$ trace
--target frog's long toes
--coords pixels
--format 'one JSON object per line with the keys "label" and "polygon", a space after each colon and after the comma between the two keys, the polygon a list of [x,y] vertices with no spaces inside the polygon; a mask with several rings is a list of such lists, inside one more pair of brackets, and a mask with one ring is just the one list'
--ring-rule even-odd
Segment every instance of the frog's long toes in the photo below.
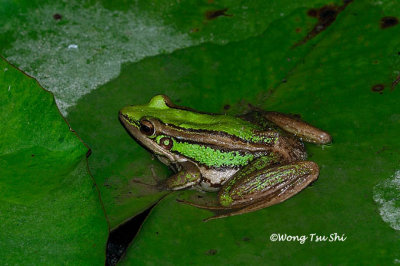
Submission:
{"label": "frog's long toes", "polygon": [[138,179],[132,179],[131,182],[134,183],[135,183],[148,186],[153,187],[157,186],[156,185],[152,184],[149,184],[142,181]]}
{"label": "frog's long toes", "polygon": [[216,216],[212,216],[207,218],[206,218],[201,221],[205,222],[209,222],[207,221],[218,219],[218,217]]}
{"label": "frog's long toes", "polygon": [[156,184],[151,184],[143,182],[140,180],[136,179],[132,179],[131,182],[134,183],[146,186],[150,188],[158,191],[162,191],[167,190],[166,186],[162,183],[161,182]]}
{"label": "frog's long toes", "polygon": [[177,202],[188,205],[196,207],[201,208],[202,206],[192,202],[181,199],[176,199]]}
{"label": "frog's long toes", "polygon": [[186,201],[181,199],[176,199],[177,202],[182,203],[186,203]]}

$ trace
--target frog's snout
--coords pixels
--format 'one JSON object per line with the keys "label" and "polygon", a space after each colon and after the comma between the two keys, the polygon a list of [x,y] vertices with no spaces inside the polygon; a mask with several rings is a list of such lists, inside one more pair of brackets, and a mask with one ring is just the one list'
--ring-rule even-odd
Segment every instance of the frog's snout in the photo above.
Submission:
{"label": "frog's snout", "polygon": [[126,120],[126,117],[124,117],[124,113],[123,115],[122,110],[120,110],[118,114],[119,119],[121,122],[125,122],[123,121]]}

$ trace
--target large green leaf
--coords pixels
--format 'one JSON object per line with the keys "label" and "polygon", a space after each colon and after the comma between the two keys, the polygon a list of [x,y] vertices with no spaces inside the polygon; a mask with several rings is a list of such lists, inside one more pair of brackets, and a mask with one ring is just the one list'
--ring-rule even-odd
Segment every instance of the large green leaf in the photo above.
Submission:
{"label": "large green leaf", "polygon": [[10,265],[45,264],[49,265],[62,264],[104,264],[106,238],[108,231],[106,219],[100,203],[98,191],[87,171],[86,156],[87,148],[70,129],[58,111],[52,94],[42,89],[35,80],[25,75],[2,59],[0,59],[0,123],[2,127],[0,136],[0,255],[2,262]]}
{"label": "large green leaf", "polygon": [[[304,264],[332,264],[356,262],[364,264],[389,264],[398,262],[400,257],[399,236],[399,216],[400,205],[398,175],[400,147],[397,137],[400,127],[398,101],[400,95],[398,87],[391,84],[399,74],[400,27],[395,25],[395,18],[381,19],[400,9],[384,5],[381,9],[364,2],[355,2],[350,4],[330,27],[311,40],[312,48],[290,72],[284,70],[286,58],[292,60],[292,53],[308,43],[288,50],[287,42],[296,43],[297,39],[288,35],[286,40],[268,31],[256,39],[267,38],[279,43],[279,47],[262,46],[268,57],[273,59],[283,50],[289,51],[287,57],[282,57],[279,66],[260,60],[262,67],[253,70],[263,69],[264,76],[269,75],[268,67],[284,73],[287,82],[278,85],[268,84],[270,92],[258,94],[259,100],[250,101],[267,109],[299,114],[306,120],[330,132],[335,140],[331,146],[319,147],[307,144],[310,159],[317,162],[321,169],[319,180],[312,186],[286,202],[254,213],[203,223],[202,219],[211,216],[210,212],[178,204],[174,199],[188,197],[189,192],[169,196],[154,208],[124,259],[124,264],[156,264],[168,261],[186,264],[224,264],[228,263],[247,264],[289,264],[294,262]],[[212,58],[208,65],[218,65],[211,77],[202,70],[202,80],[207,79],[207,84],[218,84],[222,86],[237,78],[238,86],[246,86],[241,96],[250,100],[257,87],[253,82],[246,82],[246,76],[251,75],[255,81],[258,76],[254,71],[238,72],[244,66],[250,66],[259,58],[251,43],[247,41],[249,52],[245,54],[247,63],[237,59],[237,64],[224,64],[224,59],[230,55],[242,54],[232,43],[223,48],[226,54]],[[271,241],[270,236],[275,233],[309,237],[303,245],[298,241]],[[311,234],[329,237],[333,233],[346,237],[345,241],[311,241]],[[175,80],[173,86],[184,85],[191,88],[194,79],[185,77]],[[178,51],[167,61],[172,62],[181,57]],[[234,87],[229,96],[234,98],[240,88]],[[303,27],[298,23],[290,23],[290,27]],[[291,31],[279,25],[279,29],[287,33]],[[222,94],[221,107],[227,99]],[[197,68],[190,64],[182,69]],[[192,56],[186,62],[195,62]],[[157,59],[164,63],[166,57]]]}
{"label": "large green leaf", "polygon": [[[92,172],[100,186],[111,225],[116,225],[128,218],[150,206],[164,194],[151,191],[145,186],[140,186],[132,180],[139,177],[146,183],[154,183],[154,177],[165,177],[171,174],[160,162],[152,160],[151,156],[129,136],[119,122],[117,114],[123,106],[148,102],[151,97],[160,93],[166,94],[176,101],[203,111],[220,112],[224,105],[237,102],[245,97],[249,100],[255,99],[260,92],[280,84],[286,73],[292,69],[309,49],[310,45],[301,47],[295,50],[291,49],[293,39],[301,40],[302,34],[288,28],[297,21],[304,23],[305,27],[312,28],[313,19],[302,15],[306,11],[302,9],[291,16],[274,23],[269,30],[259,37],[224,45],[209,44],[177,51],[171,55],[144,59],[139,63],[125,66],[119,77],[79,100],[77,105],[69,110],[68,120],[93,150],[93,154],[89,161]],[[283,41],[279,43],[269,42],[270,38],[275,38]],[[275,51],[273,55],[264,52],[268,49]],[[278,68],[271,67],[279,64]]]}
{"label": "large green leaf", "polygon": [[[90,1],[83,4],[75,2],[17,1],[7,1],[0,9],[0,38],[3,44],[0,48],[0,52],[9,60],[39,80],[44,87],[52,91],[63,114],[67,114],[67,108],[74,105],[78,99],[119,74],[121,64],[125,62],[135,62],[145,57],[207,42],[222,44],[232,41],[241,40],[260,33],[277,19],[285,25],[285,16],[303,4],[290,1],[271,3],[260,1],[249,2],[215,1],[178,2],[152,1],[138,1],[135,5],[120,1]],[[151,205],[165,193],[155,193],[142,188],[136,189],[131,182],[132,176],[166,176],[166,170],[158,163],[154,163],[154,169],[150,169],[148,157],[143,157],[144,151],[137,146],[132,147],[132,143],[116,119],[118,110],[124,105],[147,101],[154,94],[162,92],[163,80],[161,73],[152,71],[158,77],[154,80],[150,72],[142,72],[142,78],[135,74],[134,77],[159,82],[152,89],[144,83],[147,93],[142,95],[142,88],[132,88],[131,80],[121,76],[115,81],[135,95],[128,99],[124,94],[119,94],[125,101],[108,99],[101,95],[101,105],[92,105],[73,107],[68,119],[93,151],[93,155],[90,159],[90,168],[99,186],[110,221],[113,228]],[[206,72],[210,68],[206,65],[212,58],[197,57],[198,62]],[[192,88],[185,96],[196,103],[197,88]],[[194,106],[212,111],[220,107],[219,101],[214,101],[214,106],[204,105]],[[177,69],[170,78],[176,78],[188,71],[199,71],[194,69]],[[201,83],[198,87],[208,86],[212,92],[219,91],[221,87]],[[258,89],[264,90],[267,81],[264,77],[259,83]],[[174,88],[168,94],[173,97],[178,96],[180,92]],[[275,69],[276,75],[275,79],[283,76],[285,72]],[[289,68],[295,64],[296,59],[284,65]],[[235,57],[226,57],[227,61],[235,62]],[[323,0],[316,0],[314,4],[322,5]],[[241,96],[237,94],[236,98],[226,99],[232,102]],[[259,50],[260,56],[264,59],[263,51]],[[113,80],[106,87],[114,86]],[[252,71],[243,67],[243,72]],[[271,43],[277,47],[280,43]],[[252,78],[249,72],[247,80]],[[121,155],[131,159],[122,159]],[[244,45],[243,53],[247,53]],[[241,59],[246,62],[245,55]],[[231,93],[227,90],[225,96]],[[282,37],[287,33],[281,32]]]}

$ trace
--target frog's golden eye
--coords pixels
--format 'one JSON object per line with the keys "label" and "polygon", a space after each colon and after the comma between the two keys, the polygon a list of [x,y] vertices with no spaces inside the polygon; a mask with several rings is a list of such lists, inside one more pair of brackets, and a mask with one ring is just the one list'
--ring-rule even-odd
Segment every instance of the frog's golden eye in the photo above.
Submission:
{"label": "frog's golden eye", "polygon": [[162,147],[168,150],[170,150],[171,149],[173,145],[173,141],[170,138],[166,137],[162,137],[159,142]]}
{"label": "frog's golden eye", "polygon": [[151,136],[155,133],[154,125],[149,121],[144,119],[143,118],[140,122],[140,132],[144,134],[144,135]]}

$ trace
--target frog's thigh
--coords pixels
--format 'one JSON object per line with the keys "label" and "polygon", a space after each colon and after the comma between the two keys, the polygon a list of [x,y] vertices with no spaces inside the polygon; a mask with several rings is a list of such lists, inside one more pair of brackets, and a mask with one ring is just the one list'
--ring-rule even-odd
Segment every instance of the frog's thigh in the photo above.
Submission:
{"label": "frog's thigh", "polygon": [[[232,189],[240,184],[250,177],[257,176],[257,173],[261,173],[272,166],[277,164],[281,158],[270,155],[272,156],[264,156],[257,158],[243,168],[226,181],[226,182],[221,188],[219,193],[220,201],[224,199],[224,195],[229,194]],[[229,203],[224,204],[222,201],[221,205],[229,207]]]}
{"label": "frog's thigh", "polygon": [[201,179],[201,174],[198,168],[194,165],[190,163],[185,163],[183,164],[184,168],[183,169],[166,180],[166,185],[168,189],[174,190],[178,190],[186,188],[191,187],[199,183]]}
{"label": "frog's thigh", "polygon": [[281,113],[275,112],[265,112],[265,117],[286,131],[300,137],[305,141],[313,143],[321,144],[325,144],[330,143],[332,139],[330,135],[326,132],[319,129],[303,121],[295,119],[287,115]]}
{"label": "frog's thigh", "polygon": [[267,169],[263,169],[252,174],[227,187],[223,187],[219,195],[220,205],[232,208],[241,208],[240,210],[232,212],[228,216],[249,212],[270,206],[281,202],[293,196],[305,188],[312,182],[318,178],[319,170],[317,163],[309,161],[300,161]]}

